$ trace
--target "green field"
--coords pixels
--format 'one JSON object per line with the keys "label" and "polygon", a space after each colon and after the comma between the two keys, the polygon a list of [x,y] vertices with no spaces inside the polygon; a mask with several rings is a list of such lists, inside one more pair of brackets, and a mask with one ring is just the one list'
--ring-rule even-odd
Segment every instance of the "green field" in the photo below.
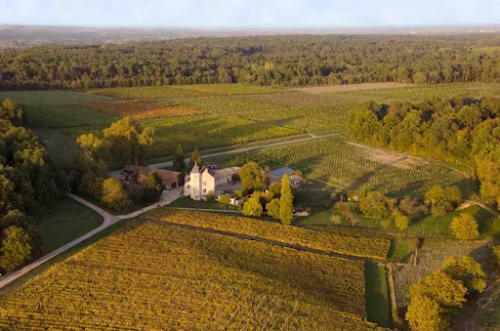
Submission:
{"label": "green field", "polygon": [[86,207],[79,203],[67,198],[57,205],[51,208],[41,210],[36,214],[31,215],[35,220],[39,228],[39,233],[44,245],[43,252],[47,253],[70,242],[75,239],[87,233],[102,224],[104,218],[94,211]]}
{"label": "green field", "polygon": [[370,263],[366,263],[365,266],[366,292],[366,300],[368,320],[372,321],[383,327],[391,327],[390,312],[390,305],[389,288],[386,267]]}
{"label": "green field", "polygon": [[[89,90],[84,93],[71,91],[40,91],[0,92],[0,99],[11,98],[24,104],[28,121],[31,126],[40,129],[54,129],[73,140],[79,135],[91,132],[97,134],[119,118],[110,114],[91,109],[89,105],[97,103],[102,104],[114,102],[121,99],[146,102],[157,101],[162,105],[168,105],[201,113],[193,115],[143,120],[144,125],[154,127],[157,133],[155,142],[148,152],[147,159],[173,154],[178,143],[182,143],[186,152],[195,148],[206,149],[308,133],[323,132],[341,132],[347,120],[347,112],[360,103],[373,100],[378,101],[405,100],[415,101],[436,96],[468,96],[475,97],[496,94],[500,85],[472,83],[469,84],[448,84],[411,86],[402,88],[380,89],[318,94],[290,91],[285,89],[238,84],[200,85],[149,87],[115,88]],[[54,151],[65,150],[71,145],[64,136],[60,136],[61,142],[58,142],[56,133],[51,133],[47,138]],[[65,165],[71,162],[71,156],[64,157],[68,153],[60,153],[64,156],[54,156],[57,163]]]}
{"label": "green field", "polygon": [[[478,206],[472,206],[462,210],[454,211],[440,218],[436,218],[429,215],[422,217],[413,219],[408,228],[402,232],[397,228],[393,222],[386,228],[382,224],[382,219],[368,218],[361,216],[356,216],[356,226],[394,233],[399,233],[417,235],[451,235],[450,226],[453,218],[463,213],[467,213],[475,217],[479,225],[480,238],[489,238],[500,233],[500,220],[485,210]],[[321,227],[329,227],[331,218],[334,213],[330,210],[319,211],[307,218],[298,220],[296,224],[300,226]],[[341,222],[343,226],[352,226],[352,223],[345,220]]]}

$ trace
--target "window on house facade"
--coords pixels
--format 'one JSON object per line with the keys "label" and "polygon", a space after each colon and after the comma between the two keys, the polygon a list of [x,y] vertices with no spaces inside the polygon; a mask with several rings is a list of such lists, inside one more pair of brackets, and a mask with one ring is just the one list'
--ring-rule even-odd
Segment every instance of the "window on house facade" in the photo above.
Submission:
{"label": "window on house facade", "polygon": [[207,189],[203,189],[203,193],[206,193],[207,191]]}
{"label": "window on house facade", "polygon": [[207,182],[203,182],[203,186],[207,186]]}

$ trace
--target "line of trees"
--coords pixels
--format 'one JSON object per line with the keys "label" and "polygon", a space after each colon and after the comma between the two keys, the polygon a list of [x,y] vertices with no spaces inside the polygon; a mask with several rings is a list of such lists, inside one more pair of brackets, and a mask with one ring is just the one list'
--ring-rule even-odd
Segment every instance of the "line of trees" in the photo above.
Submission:
{"label": "line of trees", "polygon": [[394,102],[390,104],[379,104],[371,102],[358,109],[352,110],[349,115],[348,135],[357,139],[374,145],[450,162],[458,162],[475,166],[478,178],[481,182],[481,195],[487,202],[500,204],[500,144],[500,99],[496,98],[471,99],[463,98],[446,99],[441,97],[416,104],[411,104],[407,102]]}
{"label": "line of trees", "polygon": [[434,36],[276,36],[183,39],[155,42],[134,43],[119,45],[75,45],[38,47],[0,52],[0,89],[85,88],[127,86],[156,86],[178,84],[233,83],[256,83],[262,85],[295,85],[344,84],[382,82],[421,83],[484,82],[500,82],[500,36],[493,34],[486,35]]}
{"label": "line of trees", "polygon": [[[358,222],[356,216],[361,214],[367,217],[382,219],[381,225],[386,228],[390,226],[392,222],[402,231],[406,230],[414,219],[422,215],[431,214],[435,217],[441,217],[452,211],[463,202],[461,190],[455,186],[448,187],[434,186],[428,190],[425,195],[425,200],[416,197],[406,196],[401,199],[396,199],[388,197],[384,192],[379,191],[359,192],[357,196],[357,201],[339,201],[334,206],[334,211],[341,214],[354,225]],[[456,222],[456,228],[460,235],[478,237],[473,235],[475,231],[469,231],[470,223],[467,219],[464,223],[461,219]],[[343,220],[337,215],[332,215],[331,223],[338,224]],[[472,238],[459,238],[462,239],[474,239]]]}
{"label": "line of trees", "polygon": [[293,191],[290,185],[288,175],[283,176],[281,182],[273,183],[268,187],[268,182],[264,175],[264,171],[256,162],[250,162],[243,166],[239,175],[242,186],[241,191],[237,192],[240,197],[246,196],[249,197],[243,206],[243,214],[246,216],[261,217],[266,210],[267,214],[275,219],[280,220],[282,224],[291,225],[293,218],[293,204],[294,196]]}
{"label": "line of trees", "polygon": [[103,131],[103,139],[91,134],[84,134],[77,138],[78,149],[75,163],[78,167],[72,172],[74,189],[87,194],[99,201],[107,208],[122,212],[130,209],[135,203],[150,202],[156,201],[164,190],[163,180],[156,171],[150,172],[147,176],[139,175],[136,181],[126,186],[119,180],[115,178],[107,178],[106,173],[107,168],[105,160],[115,158],[119,159],[122,163],[133,163],[137,165],[144,155],[145,147],[153,142],[154,131],[150,128],[145,128],[137,121],[126,117],[114,123],[108,128]]}
{"label": "line of trees", "polygon": [[45,148],[33,131],[23,126],[24,120],[23,108],[18,102],[7,99],[0,102],[0,241],[0,267],[6,272],[11,272],[33,259],[43,251],[43,244],[39,237],[36,221],[28,216],[29,212],[55,203],[61,199],[68,190],[68,175],[63,171],[58,170],[50,161]]}

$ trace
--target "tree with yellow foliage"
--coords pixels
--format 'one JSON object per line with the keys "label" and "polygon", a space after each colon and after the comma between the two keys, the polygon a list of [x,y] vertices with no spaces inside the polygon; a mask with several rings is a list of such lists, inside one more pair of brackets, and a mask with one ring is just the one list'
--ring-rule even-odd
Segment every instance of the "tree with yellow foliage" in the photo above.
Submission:
{"label": "tree with yellow foliage", "polygon": [[444,272],[438,271],[428,276],[411,286],[409,293],[410,302],[406,316],[411,328],[415,331],[441,331],[446,329],[449,324],[452,314],[466,302],[465,296],[468,291],[461,281],[456,280]]}
{"label": "tree with yellow foliage", "polygon": [[102,189],[102,196],[101,203],[105,206],[111,209],[118,211],[125,211],[130,208],[132,204],[127,195],[121,182],[114,178],[108,178],[103,182]]}
{"label": "tree with yellow foliage", "polygon": [[457,217],[453,218],[451,225],[452,234],[453,233],[457,239],[466,240],[470,240],[479,237],[478,224],[474,217],[469,214],[463,213]]}
{"label": "tree with yellow foliage", "polygon": [[144,147],[153,143],[154,128],[149,127],[143,128],[140,122],[133,120],[128,117],[126,117],[114,123],[108,128],[104,130],[104,137],[109,140],[112,150],[124,160],[128,162],[132,161],[138,166],[138,159],[144,156]]}

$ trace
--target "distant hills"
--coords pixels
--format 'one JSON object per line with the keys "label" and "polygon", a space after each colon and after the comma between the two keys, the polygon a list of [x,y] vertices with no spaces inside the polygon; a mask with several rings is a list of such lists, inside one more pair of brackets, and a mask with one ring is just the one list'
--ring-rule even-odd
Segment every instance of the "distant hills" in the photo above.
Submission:
{"label": "distant hills", "polygon": [[179,38],[200,37],[218,37],[264,35],[295,34],[313,34],[317,35],[328,34],[393,34],[397,35],[412,34],[459,34],[482,33],[500,33],[500,26],[446,27],[376,27],[354,28],[308,28],[286,29],[215,29],[165,28],[109,28],[87,27],[66,27],[30,26],[0,25],[0,50],[58,44],[78,44],[117,43],[164,40]]}

